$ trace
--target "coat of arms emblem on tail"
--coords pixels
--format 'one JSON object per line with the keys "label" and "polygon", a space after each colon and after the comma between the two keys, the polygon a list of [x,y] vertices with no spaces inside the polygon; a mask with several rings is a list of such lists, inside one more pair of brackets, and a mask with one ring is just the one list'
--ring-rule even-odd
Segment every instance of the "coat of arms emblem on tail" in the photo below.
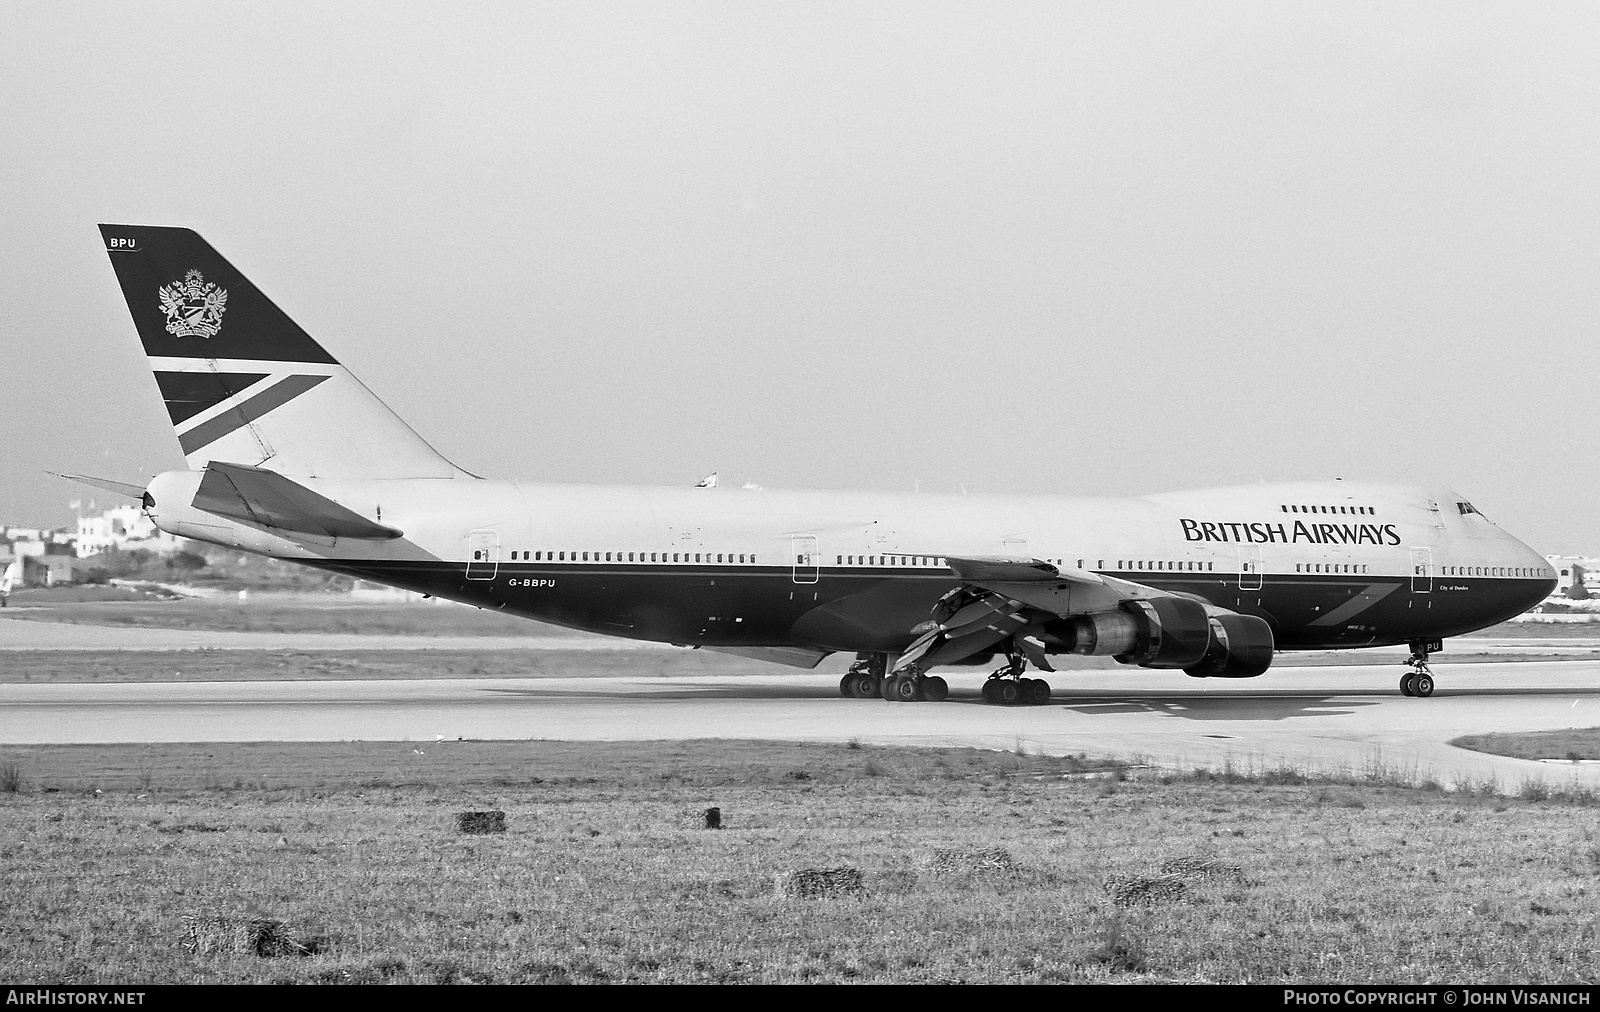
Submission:
{"label": "coat of arms emblem on tail", "polygon": [[220,330],[220,320],[226,306],[227,292],[214,283],[205,282],[200,271],[191,269],[183,279],[158,288],[161,306],[166,316],[166,331],[178,337],[198,336],[204,338],[214,337]]}

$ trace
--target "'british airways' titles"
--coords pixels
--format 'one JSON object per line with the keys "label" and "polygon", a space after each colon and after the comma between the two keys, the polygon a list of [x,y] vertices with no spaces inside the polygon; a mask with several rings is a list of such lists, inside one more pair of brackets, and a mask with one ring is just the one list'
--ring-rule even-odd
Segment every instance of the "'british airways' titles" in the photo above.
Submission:
{"label": "'british airways' titles", "polygon": [[1399,546],[1402,542],[1393,524],[1306,523],[1298,520],[1292,522],[1292,527],[1285,523],[1196,521],[1191,519],[1180,519],[1186,541],[1264,543],[1359,544]]}

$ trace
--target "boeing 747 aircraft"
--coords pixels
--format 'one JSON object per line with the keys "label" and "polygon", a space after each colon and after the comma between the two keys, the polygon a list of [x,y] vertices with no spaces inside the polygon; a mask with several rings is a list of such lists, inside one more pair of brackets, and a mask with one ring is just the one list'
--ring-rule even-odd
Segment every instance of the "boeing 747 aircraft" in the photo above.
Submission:
{"label": "boeing 747 aircraft", "polygon": [[1547,561],[1448,490],[1339,481],[1210,489],[1131,498],[955,496],[682,488],[574,486],[483,479],[444,459],[195,232],[173,227],[101,225],[104,242],[189,468],[158,475],[145,489],[86,479],[133,493],[162,531],[577,629],[727,652],[809,668],[836,651],[857,657],[840,688],[846,696],[939,701],[949,692],[937,666],[999,662],[982,695],[991,703],[1043,702],[1051,687],[1027,669],[1050,670],[1061,655],[1104,655],[1128,665],[1181,670],[1195,677],[1252,677],[1265,673],[1278,650],[1410,644],[1401,692],[1426,697],[1435,689],[1428,661],[1443,639],[1503,621],[1541,601],[1556,585]]}

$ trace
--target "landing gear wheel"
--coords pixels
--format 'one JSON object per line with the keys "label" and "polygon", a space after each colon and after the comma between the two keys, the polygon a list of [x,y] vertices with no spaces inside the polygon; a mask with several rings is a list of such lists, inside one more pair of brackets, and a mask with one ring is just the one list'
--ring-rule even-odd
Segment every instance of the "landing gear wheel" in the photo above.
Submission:
{"label": "landing gear wheel", "polygon": [[1049,702],[1051,694],[1051,688],[1048,682],[1042,679],[1030,679],[1031,684],[1027,701],[1036,705],[1041,705]]}
{"label": "landing gear wheel", "polygon": [[1401,690],[1404,695],[1424,698],[1432,696],[1435,686],[1429,663],[1429,654],[1443,649],[1442,639],[1433,641],[1414,641],[1410,643],[1411,653],[1404,663],[1410,669],[1401,681]]}
{"label": "landing gear wheel", "polygon": [[878,696],[880,692],[880,686],[877,678],[871,672],[864,672],[855,676],[853,687],[853,692],[856,698],[866,699]]}
{"label": "landing gear wheel", "polygon": [[995,689],[998,683],[996,679],[989,679],[982,684],[981,694],[983,701],[988,704],[994,704],[998,702],[995,695]]}
{"label": "landing gear wheel", "polygon": [[884,678],[879,684],[880,694],[883,699],[891,701],[899,700],[894,687],[901,676],[891,675]]}
{"label": "landing gear wheel", "polygon": [[1020,691],[1016,680],[1010,679],[997,679],[994,683],[994,701],[1002,705],[1015,705],[1019,699]]}
{"label": "landing gear wheel", "polygon": [[901,675],[891,679],[891,692],[894,699],[904,702],[916,701],[920,697],[919,687],[916,679],[908,675]]}
{"label": "landing gear wheel", "polygon": [[929,676],[923,680],[922,693],[924,699],[931,702],[942,702],[948,698],[948,686],[946,680],[939,676]]}
{"label": "landing gear wheel", "polygon": [[841,679],[839,685],[839,689],[841,696],[850,697],[854,695],[854,682],[857,676],[854,671],[845,674]]}

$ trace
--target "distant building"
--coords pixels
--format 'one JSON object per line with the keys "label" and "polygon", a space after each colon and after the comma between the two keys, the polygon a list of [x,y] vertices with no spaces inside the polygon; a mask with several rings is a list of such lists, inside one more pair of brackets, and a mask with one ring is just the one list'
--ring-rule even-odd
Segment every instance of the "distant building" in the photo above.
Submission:
{"label": "distant building", "polygon": [[178,539],[157,530],[139,506],[122,505],[95,515],[79,515],[76,542],[76,553],[79,558],[88,558],[109,548],[126,549],[140,549],[159,552],[172,551],[178,546]]}
{"label": "distant building", "polygon": [[1600,558],[1579,556],[1545,556],[1557,575],[1558,585],[1554,593],[1558,596],[1569,596],[1573,585],[1579,585],[1592,594],[1600,594]]}
{"label": "distant building", "polygon": [[75,581],[75,556],[64,554],[48,554],[35,557],[23,559],[22,582],[24,586],[52,586]]}
{"label": "distant building", "polygon": [[75,558],[68,547],[39,540],[25,540],[8,544],[0,543],[0,573],[4,572],[14,560],[21,559],[21,568],[19,586],[48,586],[72,582],[75,577]]}

